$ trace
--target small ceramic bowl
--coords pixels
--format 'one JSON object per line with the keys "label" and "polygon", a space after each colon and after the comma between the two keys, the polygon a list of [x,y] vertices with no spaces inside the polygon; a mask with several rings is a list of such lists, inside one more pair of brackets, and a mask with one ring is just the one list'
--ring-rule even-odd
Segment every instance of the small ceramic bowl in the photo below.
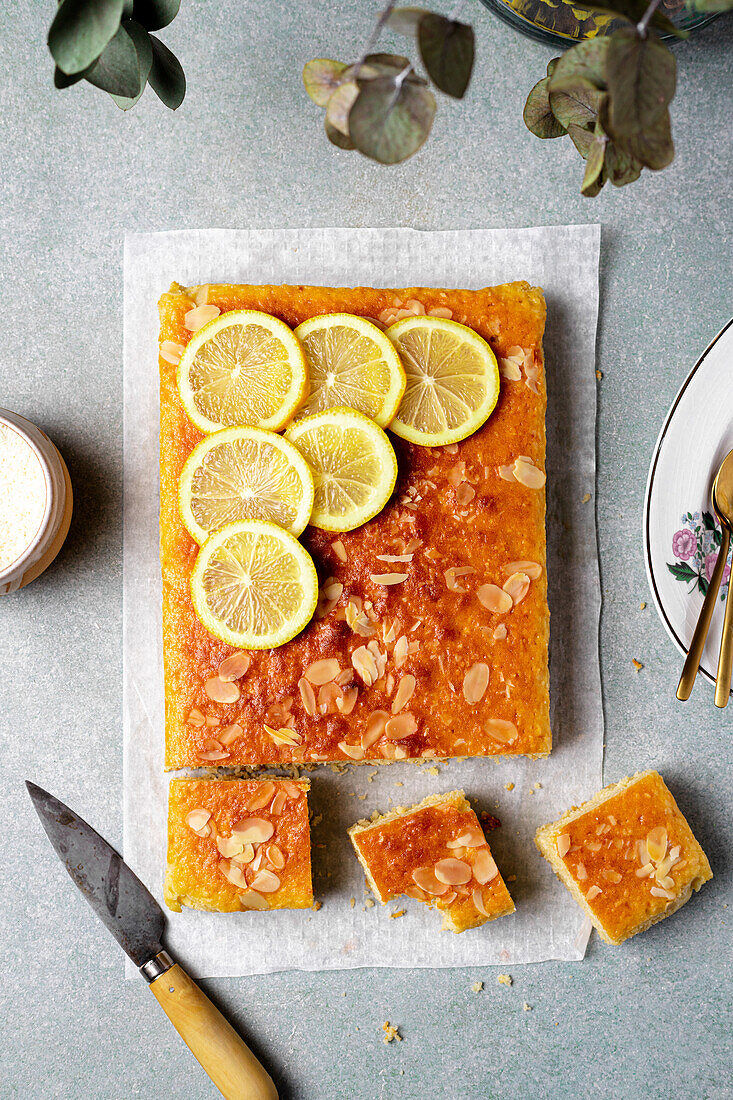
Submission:
{"label": "small ceramic bowl", "polygon": [[0,425],[15,432],[22,437],[34,453],[40,465],[46,487],[45,506],[40,524],[32,539],[19,556],[0,572],[0,595],[11,593],[25,586],[41,574],[58,554],[69,530],[73,504],[72,488],[67,468],[63,459],[53,443],[43,431],[19,414],[0,408]]}

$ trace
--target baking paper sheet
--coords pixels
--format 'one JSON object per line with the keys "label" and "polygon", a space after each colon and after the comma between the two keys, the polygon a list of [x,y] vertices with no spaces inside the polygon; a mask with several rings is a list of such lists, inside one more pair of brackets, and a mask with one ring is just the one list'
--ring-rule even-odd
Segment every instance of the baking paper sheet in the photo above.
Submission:
{"label": "baking paper sheet", "polygon": [[[232,282],[476,288],[522,278],[544,288],[549,309],[545,346],[548,387],[548,568],[551,614],[551,679],[553,751],[547,761],[474,759],[431,765],[353,766],[339,776],[326,765],[310,771],[314,886],[321,910],[213,914],[191,911],[169,915],[166,946],[196,977],[243,975],[290,969],[316,970],[376,966],[405,967],[471,966],[582,959],[590,928],[533,844],[535,829],[593,793],[601,786],[603,721],[598,652],[600,593],[594,508],[596,387],[595,362],[600,231],[598,225],[524,229],[430,232],[405,229],[211,230],[129,235],[125,248],[124,387],[124,856],[161,902],[165,861],[168,776],[164,775],[163,692],[160,573],[158,555],[158,444],[157,299],[172,283]],[[356,819],[459,787],[503,824],[488,839],[517,906],[516,913],[460,935],[439,931],[441,914],[413,901],[372,906],[345,831]],[[389,918],[398,907],[407,909],[404,917]]]}

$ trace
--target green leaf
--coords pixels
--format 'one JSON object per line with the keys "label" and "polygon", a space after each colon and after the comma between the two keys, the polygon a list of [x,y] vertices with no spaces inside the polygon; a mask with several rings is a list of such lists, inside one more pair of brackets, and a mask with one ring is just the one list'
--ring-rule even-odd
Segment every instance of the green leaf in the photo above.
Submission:
{"label": "green leaf", "polygon": [[154,31],[159,30],[169,25],[179,12],[181,0],[134,0],[133,9],[133,16],[147,31]]}
{"label": "green leaf", "polygon": [[603,36],[585,40],[570,48],[558,59],[551,77],[551,82],[566,83],[579,78],[586,80],[599,89],[606,89],[606,60],[608,49],[608,37]]}
{"label": "green leaf", "polygon": [[374,53],[366,56],[361,63],[350,66],[345,75],[349,79],[357,79],[364,80],[371,79],[381,76],[395,76],[402,72],[407,71],[408,78],[419,79],[412,69],[410,59],[399,55],[384,53]]}
{"label": "green leaf", "polygon": [[51,25],[47,39],[50,52],[61,71],[69,75],[79,73],[91,66],[97,59],[118,30],[122,18],[124,4],[123,0],[62,0]]}
{"label": "green leaf", "polygon": [[605,181],[602,177],[607,140],[604,136],[596,136],[591,145],[587,156],[585,173],[581,187],[581,193],[587,197],[595,197],[601,190]]}
{"label": "green leaf", "polygon": [[577,75],[573,78],[566,81],[558,80],[556,75],[551,78],[549,89],[549,100],[552,111],[559,122],[567,129],[571,124],[591,130],[594,128],[603,96],[602,92],[588,80]]}
{"label": "green leaf", "polygon": [[386,21],[386,26],[397,33],[407,36],[416,35],[421,18],[431,13],[426,9],[419,7],[405,7],[403,8],[396,8],[391,11]]}
{"label": "green leaf", "polygon": [[[347,81],[339,86],[328,100],[326,110],[326,128],[329,140],[343,148],[354,148],[349,132],[349,116],[351,109],[359,94],[359,87],[355,81]],[[335,139],[336,134],[349,141],[347,145]]]}
{"label": "green leaf", "polygon": [[716,522],[713,516],[710,512],[703,511],[702,516],[703,525],[706,530],[711,531],[716,531]]}
{"label": "green leaf", "polygon": [[349,136],[342,133],[338,130],[326,118],[325,123],[325,129],[329,141],[336,146],[344,150],[353,150],[355,147]]}
{"label": "green leaf", "polygon": [[127,97],[112,95],[113,100],[121,110],[128,110],[136,104],[143,93],[149,77],[153,60],[152,45],[147,31],[138,23],[134,20],[128,20],[123,24],[133,41],[137,54],[140,77],[140,90],[134,97]]}
{"label": "green leaf", "polygon": [[559,59],[560,58],[552,58],[548,63],[546,73],[547,77],[551,77],[556,69]]}
{"label": "green leaf", "polygon": [[385,76],[370,80],[358,80],[360,92],[349,114],[349,133],[357,149],[367,156],[385,164],[399,163],[414,154],[427,139],[433,122],[436,108],[435,98],[424,83],[418,79],[406,79],[406,75],[400,74],[393,77]]}
{"label": "green leaf", "polygon": [[614,139],[640,134],[651,129],[666,112],[675,92],[676,76],[676,61],[670,50],[650,33],[644,39],[633,28],[622,28],[608,36],[607,79],[609,98],[609,132]]}
{"label": "green leaf", "polygon": [[567,132],[564,127],[555,117],[550,106],[549,95],[549,77],[545,77],[534,86],[527,97],[523,113],[523,117],[525,124],[530,131],[538,137],[544,139],[556,138],[562,136]]}
{"label": "green leaf", "polygon": [[427,14],[418,23],[418,42],[422,60],[433,83],[446,94],[455,98],[463,98],[470,80],[474,61],[474,33],[471,26],[436,14]]}
{"label": "green leaf", "polygon": [[587,159],[595,138],[594,132],[572,122],[568,128],[568,132],[576,148],[583,158]]}
{"label": "green leaf", "polygon": [[304,66],[302,77],[306,92],[309,96],[318,106],[325,107],[330,97],[338,86],[344,73],[347,68],[346,64],[329,59],[313,59]]}
{"label": "green leaf", "polygon": [[698,574],[688,565],[684,563],[667,563],[667,567],[671,574],[680,580],[687,581],[699,578]]}
{"label": "green leaf", "polygon": [[653,126],[642,133],[619,137],[611,133],[614,144],[643,165],[653,170],[659,170],[667,166],[674,158],[674,144],[672,139],[669,111],[656,120]]}
{"label": "green leaf", "polygon": [[171,51],[152,34],[150,38],[153,54],[153,62],[149,78],[149,82],[159,99],[168,107],[173,110],[177,109],[184,100],[186,89],[186,82],[185,75],[179,61]]}
{"label": "green leaf", "polygon": [[54,84],[57,89],[63,89],[73,85],[80,81],[85,77],[87,70],[82,70],[81,72],[70,75],[66,74],[57,66],[55,66],[54,77]]}
{"label": "green leaf", "polygon": [[605,166],[607,177],[614,186],[621,187],[638,179],[644,166],[628,153],[620,149],[610,141],[606,149]]}
{"label": "green leaf", "polygon": [[140,69],[136,47],[130,34],[124,26],[120,26],[118,30],[95,63],[86,74],[86,80],[103,90],[115,95],[132,98],[141,92],[141,82]]}

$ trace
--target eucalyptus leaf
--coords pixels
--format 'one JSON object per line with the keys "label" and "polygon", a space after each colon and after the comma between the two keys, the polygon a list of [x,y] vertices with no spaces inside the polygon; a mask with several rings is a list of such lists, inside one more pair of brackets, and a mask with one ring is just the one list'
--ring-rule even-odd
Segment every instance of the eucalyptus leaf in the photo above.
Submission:
{"label": "eucalyptus leaf", "polygon": [[[329,98],[326,109],[326,115],[327,133],[331,128],[345,138],[349,138],[349,116],[351,109],[359,94],[360,89],[355,81],[349,81],[340,85]],[[353,148],[351,141],[348,146],[341,144],[342,148]]]}
{"label": "eucalyptus leaf", "polygon": [[548,63],[546,73],[547,77],[551,77],[553,75],[558,63],[559,58],[552,58]]}
{"label": "eucalyptus leaf", "polygon": [[578,77],[588,81],[596,87],[602,89],[606,88],[606,61],[609,39],[604,36],[585,40],[570,48],[558,59],[551,76],[551,82],[568,82]]}
{"label": "eucalyptus leaf", "polygon": [[386,26],[397,33],[408,36],[416,35],[420,21],[424,16],[431,13],[426,8],[409,6],[411,7],[396,8],[391,11],[386,20]]}
{"label": "eucalyptus leaf", "polygon": [[54,84],[57,89],[64,89],[77,83],[85,77],[87,69],[71,75],[65,73],[55,65],[54,78]]}
{"label": "eucalyptus leaf", "polygon": [[611,141],[606,148],[605,167],[608,179],[615,187],[621,187],[638,179],[642,170],[642,164],[629,154],[617,148]]}
{"label": "eucalyptus leaf", "polygon": [[551,110],[549,98],[549,77],[545,77],[536,84],[529,93],[523,112],[523,119],[528,129],[539,138],[546,139],[561,137],[567,132],[565,128],[555,117]]}
{"label": "eucalyptus leaf", "polygon": [[553,114],[561,125],[567,130],[571,124],[592,130],[596,122],[603,93],[587,79],[577,76],[567,81],[558,81],[556,75],[550,80],[549,91],[549,101]]}
{"label": "eucalyptus leaf", "polygon": [[158,39],[154,35],[149,35],[153,53],[153,61],[149,78],[149,82],[159,99],[168,107],[173,110],[177,109],[184,100],[186,89],[186,82],[185,75],[179,61],[171,51]]}
{"label": "eucalyptus leaf", "polygon": [[355,147],[349,136],[336,129],[326,117],[325,124],[325,128],[328,139],[332,144],[344,150],[353,150]]}
{"label": "eucalyptus leaf", "polygon": [[314,59],[307,62],[303,70],[303,81],[305,89],[309,96],[318,106],[325,107],[330,97],[337,88],[344,73],[347,68],[346,64],[329,59]]}
{"label": "eucalyptus leaf", "polygon": [[653,125],[642,132],[617,138],[611,133],[615,145],[646,167],[655,170],[660,170],[670,164],[674,157],[674,144],[672,139],[669,113],[667,110],[663,115],[659,116]]}
{"label": "eucalyptus leaf", "polygon": [[133,107],[141,97],[146,86],[150,73],[153,59],[152,46],[148,33],[137,21],[127,19],[123,25],[132,38],[137,54],[140,77],[140,90],[134,97],[127,97],[112,95],[113,99],[119,108],[126,111]]}
{"label": "eucalyptus leaf", "polygon": [[436,108],[435,98],[425,85],[405,79],[402,74],[395,77],[385,76],[359,82],[360,92],[349,114],[349,133],[357,149],[365,155],[385,164],[399,163],[414,154],[427,139],[433,122]]}
{"label": "eucalyptus leaf", "polygon": [[48,34],[48,47],[59,69],[69,75],[79,73],[90,67],[97,59],[118,30],[123,14],[125,0],[63,0],[59,5]]}
{"label": "eucalyptus leaf", "polygon": [[113,94],[129,98],[137,96],[141,90],[141,77],[137,51],[134,41],[125,26],[120,26],[118,30],[95,63],[86,74],[85,79],[100,89]]}
{"label": "eucalyptus leaf", "polygon": [[133,7],[133,17],[148,31],[160,30],[169,25],[179,12],[181,0],[134,0]]}
{"label": "eucalyptus leaf", "polygon": [[587,159],[591,148],[595,140],[595,132],[571,122],[568,128],[568,133],[576,148],[583,158]]}
{"label": "eucalyptus leaf", "polygon": [[669,49],[652,34],[642,38],[634,28],[621,28],[608,37],[607,82],[609,97],[609,126],[611,135],[614,139],[642,133],[652,128],[660,117],[665,114],[674,95],[676,83],[676,61]]}
{"label": "eucalyptus leaf", "polygon": [[473,68],[475,48],[473,28],[469,25],[435,14],[427,14],[418,23],[418,42],[423,63],[432,81],[440,90],[454,98],[463,98],[467,89]]}
{"label": "eucalyptus leaf", "polygon": [[603,171],[607,139],[603,136],[595,136],[587,154],[585,173],[581,187],[581,193],[587,197],[593,197],[598,194],[603,184],[599,179]]}

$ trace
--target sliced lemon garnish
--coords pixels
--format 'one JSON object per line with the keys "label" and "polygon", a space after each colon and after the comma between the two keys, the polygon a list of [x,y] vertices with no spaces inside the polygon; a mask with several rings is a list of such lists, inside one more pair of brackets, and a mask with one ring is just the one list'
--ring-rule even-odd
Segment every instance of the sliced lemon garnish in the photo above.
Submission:
{"label": "sliced lemon garnish", "polygon": [[299,411],[299,418],[327,409],[344,406],[360,411],[385,428],[394,416],[405,392],[406,378],[399,356],[385,333],[369,320],[349,314],[331,314],[312,318],[297,327],[294,332],[304,348],[310,377],[310,394]]}
{"label": "sliced lemon garnish", "polygon": [[488,343],[470,328],[444,318],[420,316],[402,319],[386,331],[400,353],[407,376],[406,392],[389,430],[408,441],[426,446],[439,446],[460,441],[475,432],[487,419],[496,405],[500,384],[497,361]]}
{"label": "sliced lemon garnish", "polygon": [[201,544],[214,532],[228,524],[247,519],[260,519],[275,523],[296,536],[302,532],[309,521],[314,499],[313,479],[306,461],[293,445],[275,433],[253,428],[237,427],[222,430],[205,437],[192,451],[183,468],[179,483],[179,503],[181,516],[190,535]]}
{"label": "sliced lemon garnish", "polygon": [[244,425],[277,431],[287,423],[307,392],[308,386],[307,364],[299,341],[285,323],[265,313],[247,310],[235,310],[216,317],[193,335],[180,360],[177,373],[178,388],[187,414],[194,424],[204,432],[212,432],[229,426]]}
{"label": "sliced lemon garnish", "polygon": [[292,424],[285,436],[300,450],[311,469],[315,485],[315,500],[310,522],[315,526],[330,531],[348,531],[362,525],[383,509],[393,491],[397,476],[397,461],[395,453],[385,433],[375,422],[362,413],[349,408],[341,407],[314,414]]}
{"label": "sliced lemon garnish", "polygon": [[312,618],[318,599],[318,579],[313,560],[295,537],[275,524],[259,520],[246,520],[228,525],[210,536],[200,550],[191,575],[191,591],[195,612],[208,631],[226,643],[241,649],[262,649],[280,647],[298,634]]}

